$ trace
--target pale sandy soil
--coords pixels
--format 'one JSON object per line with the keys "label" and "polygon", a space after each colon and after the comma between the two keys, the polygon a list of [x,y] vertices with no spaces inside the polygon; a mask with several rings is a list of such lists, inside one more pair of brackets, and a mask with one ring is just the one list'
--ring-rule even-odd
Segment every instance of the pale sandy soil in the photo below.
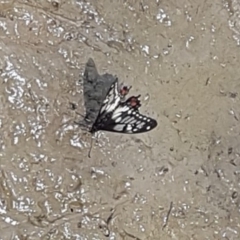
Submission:
{"label": "pale sandy soil", "polygon": [[[0,1],[0,152],[0,239],[57,239],[108,239],[112,240],[151,239],[208,240],[217,239],[240,240],[240,128],[239,124],[240,112],[240,49],[240,1],[222,0],[141,1],[99,0],[84,1],[78,0],[59,1],[35,0]],[[87,157],[91,136],[73,122],[81,118],[76,112],[84,114],[82,88],[80,80],[89,56],[95,60],[100,73],[108,72],[117,75],[121,81],[133,86],[131,94],[142,94],[143,107],[140,111],[157,119],[159,126],[149,133],[138,135],[125,135],[109,133],[100,133],[94,145],[91,159]],[[77,111],[70,109],[70,103],[77,103]]]}

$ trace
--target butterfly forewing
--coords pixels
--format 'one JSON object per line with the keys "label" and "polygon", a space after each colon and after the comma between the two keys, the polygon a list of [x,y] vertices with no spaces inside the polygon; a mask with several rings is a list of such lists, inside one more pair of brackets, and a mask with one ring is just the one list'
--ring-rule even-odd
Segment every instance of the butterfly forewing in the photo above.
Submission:
{"label": "butterfly forewing", "polygon": [[114,110],[116,109],[120,102],[120,97],[118,91],[118,83],[116,80],[116,82],[112,84],[105,99],[104,100],[101,107],[97,118],[95,122],[92,127],[91,131],[92,133],[97,131],[100,130],[104,130],[104,127],[109,123],[107,122],[111,120],[111,116]]}
{"label": "butterfly forewing", "polygon": [[104,114],[104,112],[109,113],[109,112],[113,112],[116,107],[117,107],[120,102],[120,98],[118,90],[118,82],[116,81],[111,87],[104,101],[103,102],[102,106],[100,110],[100,114]]}

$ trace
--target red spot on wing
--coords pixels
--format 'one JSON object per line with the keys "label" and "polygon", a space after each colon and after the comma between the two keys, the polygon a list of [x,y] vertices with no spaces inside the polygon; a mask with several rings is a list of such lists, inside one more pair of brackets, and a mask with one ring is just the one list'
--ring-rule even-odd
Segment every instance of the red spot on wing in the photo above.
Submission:
{"label": "red spot on wing", "polygon": [[126,101],[128,105],[129,105],[133,108],[138,109],[141,105],[140,100],[138,99],[140,96],[140,95],[136,97],[134,96],[131,97]]}
{"label": "red spot on wing", "polygon": [[121,87],[120,91],[119,91],[122,96],[126,96],[129,92],[131,88],[131,85],[130,87],[126,86],[122,86],[124,87]]}

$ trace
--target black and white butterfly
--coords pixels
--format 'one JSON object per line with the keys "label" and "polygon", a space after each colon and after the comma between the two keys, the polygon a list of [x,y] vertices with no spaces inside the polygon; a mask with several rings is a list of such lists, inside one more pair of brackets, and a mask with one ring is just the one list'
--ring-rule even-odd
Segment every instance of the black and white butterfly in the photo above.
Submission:
{"label": "black and white butterfly", "polygon": [[[115,132],[131,134],[140,133],[146,132],[151,130],[157,126],[157,121],[154,119],[140,114],[139,109],[141,104],[139,99],[141,95],[129,97],[127,100],[123,101],[124,94],[120,94],[122,89],[119,90],[118,81],[115,81],[111,86],[103,102],[97,117],[91,128],[90,132],[93,133],[100,130]],[[130,88],[124,88],[129,90]]]}
{"label": "black and white butterfly", "polygon": [[[87,62],[83,78],[83,88],[86,113],[83,122],[77,123],[80,125],[87,126],[92,134],[100,130],[121,133],[133,134],[146,132],[151,130],[157,126],[157,121],[152,118],[140,114],[139,109],[141,104],[139,99],[141,95],[129,97],[127,100],[126,96],[131,88],[126,86],[119,86],[118,79],[117,77],[107,73],[103,75],[99,75],[94,61],[90,58]],[[90,151],[89,156],[90,158]]]}

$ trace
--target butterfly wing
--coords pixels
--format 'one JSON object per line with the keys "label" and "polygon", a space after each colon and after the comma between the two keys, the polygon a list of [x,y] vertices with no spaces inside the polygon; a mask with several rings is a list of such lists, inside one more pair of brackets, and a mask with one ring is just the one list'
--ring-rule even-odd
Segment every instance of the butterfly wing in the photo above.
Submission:
{"label": "butterfly wing", "polygon": [[125,102],[121,102],[121,99],[118,92],[117,83],[110,89],[110,91],[103,103],[100,113],[96,122],[94,126],[95,131],[102,130],[115,132],[132,134],[137,133],[141,133],[146,132],[151,130],[157,126],[157,121],[153,119],[143,115],[139,113],[139,109],[141,104],[139,99],[140,95],[136,97],[134,96],[128,98]]}
{"label": "butterfly wing", "polygon": [[118,89],[118,81],[117,81],[112,84],[106,97],[104,100],[100,109],[100,113],[98,114],[105,114],[113,112],[116,109],[120,102],[120,97]]}
{"label": "butterfly wing", "polygon": [[111,116],[114,111],[120,103],[121,98],[120,97],[118,89],[118,80],[111,85],[111,86],[106,97],[103,102],[101,107],[97,118],[96,119],[95,123],[94,123],[90,132],[94,133],[95,132],[99,130],[104,130],[105,127],[111,119]]}
{"label": "butterfly wing", "polygon": [[146,132],[151,130],[157,126],[157,121],[151,118],[141,114],[140,115],[139,108],[141,105],[139,99],[137,99],[141,96],[135,97],[134,96],[129,98],[126,102],[120,104],[114,111],[111,117],[111,118],[102,130],[109,131],[125,133],[129,134],[140,133]]}

